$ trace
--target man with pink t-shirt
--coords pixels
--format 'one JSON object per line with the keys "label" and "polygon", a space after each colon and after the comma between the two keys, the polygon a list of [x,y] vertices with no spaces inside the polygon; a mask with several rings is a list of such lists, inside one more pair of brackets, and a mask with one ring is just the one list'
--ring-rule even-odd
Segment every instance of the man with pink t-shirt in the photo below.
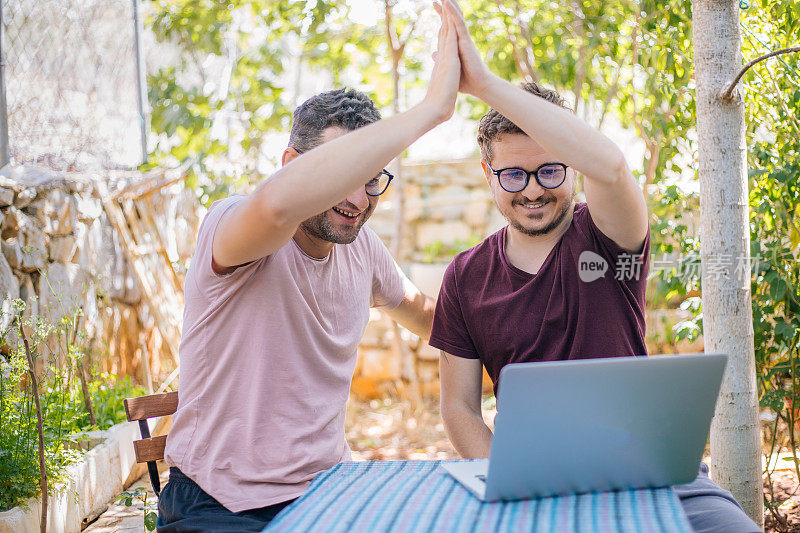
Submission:
{"label": "man with pink t-shirt", "polygon": [[392,178],[382,167],[420,136],[453,114],[460,71],[453,22],[443,15],[436,61],[425,99],[406,112],[382,121],[372,101],[359,91],[341,89],[316,95],[297,108],[282,168],[250,194],[214,202],[200,227],[196,251],[184,285],[186,303],[180,352],[181,368],[179,403],[167,441],[165,456],[171,476],[159,499],[158,531],[260,531],[283,507],[302,494],[315,475],[350,457],[344,434],[345,407],[359,343],[367,325],[370,306],[379,307],[410,330],[428,339],[433,316],[434,302],[420,293],[402,274],[374,232],[363,227]]}

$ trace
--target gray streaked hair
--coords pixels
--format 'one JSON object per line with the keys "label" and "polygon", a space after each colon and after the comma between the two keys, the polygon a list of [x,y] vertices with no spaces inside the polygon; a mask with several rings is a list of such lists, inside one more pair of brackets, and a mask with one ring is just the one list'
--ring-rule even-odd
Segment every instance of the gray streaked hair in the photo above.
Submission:
{"label": "gray streaked hair", "polygon": [[373,101],[365,94],[354,89],[343,88],[320,93],[310,98],[301,104],[295,111],[293,115],[293,121],[288,145],[300,153],[308,151],[321,144],[322,132],[328,127],[338,127],[351,131],[378,121],[382,118]]}

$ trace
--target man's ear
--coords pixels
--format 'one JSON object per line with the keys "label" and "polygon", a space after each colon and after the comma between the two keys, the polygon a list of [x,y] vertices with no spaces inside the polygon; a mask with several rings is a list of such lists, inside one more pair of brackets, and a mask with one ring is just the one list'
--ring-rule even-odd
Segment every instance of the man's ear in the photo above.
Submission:
{"label": "man's ear", "polygon": [[491,177],[492,175],[488,165],[485,159],[481,157],[480,163],[483,169],[485,177],[487,184],[491,185]]}
{"label": "man's ear", "polygon": [[282,155],[282,166],[284,166],[292,160],[300,155],[293,147],[289,147],[285,149]]}

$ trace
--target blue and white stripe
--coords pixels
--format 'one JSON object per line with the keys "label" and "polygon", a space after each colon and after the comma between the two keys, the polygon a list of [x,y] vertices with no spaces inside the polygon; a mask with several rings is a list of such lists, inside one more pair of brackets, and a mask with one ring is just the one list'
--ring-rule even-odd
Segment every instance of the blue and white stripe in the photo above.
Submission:
{"label": "blue and white stripe", "polygon": [[280,513],[265,531],[380,532],[584,532],[589,531],[622,533],[657,532],[692,532],[691,528],[676,496],[670,488],[629,490],[564,496],[509,502],[482,503],[439,467],[442,461],[342,462],[316,477],[304,495]]}

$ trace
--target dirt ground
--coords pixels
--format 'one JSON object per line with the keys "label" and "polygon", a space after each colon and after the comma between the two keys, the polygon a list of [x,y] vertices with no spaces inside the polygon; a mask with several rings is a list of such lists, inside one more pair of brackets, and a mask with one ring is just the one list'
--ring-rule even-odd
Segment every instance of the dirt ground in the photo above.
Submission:
{"label": "dirt ground", "polygon": [[775,513],[765,510],[765,531],[772,532],[795,532],[800,531],[800,494],[796,472],[787,470],[775,472],[772,476],[772,485],[773,497],[771,498],[768,480],[764,478],[764,492],[767,499],[781,502]]}
{"label": "dirt ground", "polygon": [[[390,398],[375,400],[359,400],[352,397],[348,404],[346,424],[346,436],[352,450],[352,460],[415,460],[454,459],[459,457],[446,436],[439,411],[438,399],[427,397],[414,410],[409,402]],[[797,477],[793,471],[781,470],[774,473],[772,478],[774,495],[770,498],[769,485],[765,478],[764,485],[765,497],[781,503],[774,513],[765,512],[765,532],[781,532],[800,531],[800,494]],[[93,533],[107,533],[119,531],[143,532],[141,510],[112,503],[109,508],[87,531]],[[485,421],[492,428],[495,411],[494,399],[488,396],[483,402]],[[135,485],[149,487],[149,482],[145,476]],[[166,481],[167,471],[162,472],[162,485]],[[148,500],[154,501],[154,494],[150,493]]]}

